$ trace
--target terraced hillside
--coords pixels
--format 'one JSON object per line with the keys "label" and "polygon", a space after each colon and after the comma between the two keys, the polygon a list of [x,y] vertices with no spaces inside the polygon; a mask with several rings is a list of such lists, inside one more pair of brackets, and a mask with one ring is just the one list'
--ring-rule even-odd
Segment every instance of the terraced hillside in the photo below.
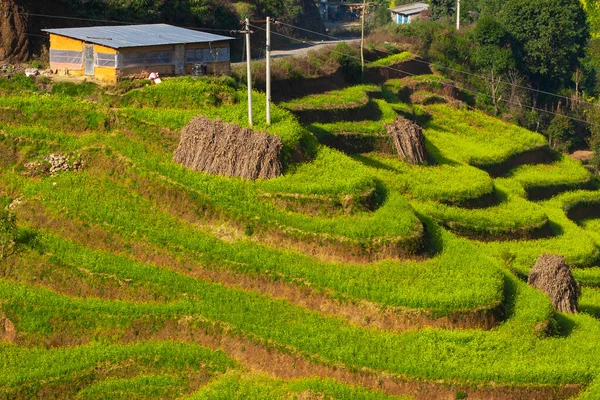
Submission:
{"label": "terraced hillside", "polygon": [[[157,86],[100,89],[90,84],[36,84],[23,78],[0,81],[0,201],[4,209],[0,273],[0,393],[2,398],[339,398],[344,399],[435,398],[597,398],[600,393],[600,194],[595,176],[578,163],[546,149],[544,137],[468,109],[438,76],[390,80],[381,86],[365,85],[288,102],[273,110],[273,125],[253,127],[281,137],[284,175],[272,180],[249,181],[191,171],[172,161],[182,128],[197,114],[245,125],[245,91],[230,80],[169,79]],[[579,315],[556,313],[546,295],[524,283],[537,257],[544,252],[563,254],[583,287]],[[415,167],[398,160],[383,127],[399,114],[417,121],[424,129],[431,165]],[[263,95],[255,92],[255,121],[264,121]]]}

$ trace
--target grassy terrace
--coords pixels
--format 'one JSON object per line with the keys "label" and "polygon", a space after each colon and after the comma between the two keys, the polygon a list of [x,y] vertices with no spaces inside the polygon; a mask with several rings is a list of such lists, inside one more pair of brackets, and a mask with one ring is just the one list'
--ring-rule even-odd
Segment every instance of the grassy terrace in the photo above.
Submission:
{"label": "grassy terrace", "polygon": [[[579,163],[563,157],[548,163],[514,161],[520,154],[544,149],[543,137],[479,113],[446,105],[412,106],[399,101],[402,82],[388,81],[383,88],[360,86],[335,93],[295,100],[284,106],[298,110],[350,108],[366,104],[377,105],[376,118],[302,125],[286,110],[274,106],[274,125],[265,127],[262,100],[256,102],[257,128],[283,137],[285,170],[281,178],[253,182],[190,171],[171,161],[182,127],[197,114],[245,124],[244,90],[231,81],[169,79],[159,86],[101,89],[91,85],[60,84],[41,90],[26,79],[0,80],[0,202],[17,215],[16,244],[0,262],[0,322],[5,316],[14,325],[15,335],[10,337],[0,328],[0,397],[153,398],[321,398],[366,399],[421,398],[427,392],[441,397],[568,398],[582,392],[582,398],[596,398],[600,376],[600,248],[600,217],[594,213],[600,200],[593,178]],[[432,165],[410,166],[390,154],[345,152],[329,148],[346,136],[379,136],[399,112],[423,120],[428,149],[434,158]],[[555,313],[545,295],[522,282],[538,256],[545,252],[564,254],[584,288],[578,316]],[[84,159],[84,170],[35,175],[27,167],[54,152]],[[503,164],[502,178],[485,171]],[[542,187],[548,196],[531,196]],[[434,84],[437,78],[416,78]],[[383,98],[369,99],[373,91]]]}
{"label": "grassy terrace", "polygon": [[280,103],[280,107],[294,111],[313,110],[320,110],[326,108],[330,110],[336,110],[357,108],[366,105],[369,100],[369,94],[382,91],[375,85],[359,85],[340,90],[336,90],[322,94],[310,95],[300,99],[296,99],[288,102]]}
{"label": "grassy terrace", "polygon": [[371,68],[384,67],[392,66],[398,63],[409,60],[415,57],[412,53],[408,52],[403,52],[391,55],[387,57],[382,58],[367,64],[367,67]]}
{"label": "grassy terrace", "polygon": [[545,146],[545,139],[540,135],[501,121],[491,118],[480,112],[454,108],[449,105],[432,105],[425,108],[434,118],[424,126],[429,144],[428,150],[439,160],[452,160],[484,168],[499,164],[520,153]]}

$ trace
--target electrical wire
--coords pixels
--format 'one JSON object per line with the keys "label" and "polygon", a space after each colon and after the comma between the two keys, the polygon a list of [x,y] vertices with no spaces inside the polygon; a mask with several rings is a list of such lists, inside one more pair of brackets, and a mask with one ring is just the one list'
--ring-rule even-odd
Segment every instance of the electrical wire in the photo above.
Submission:
{"label": "electrical wire", "polygon": [[[595,104],[585,101],[586,100],[573,99],[566,96],[521,85],[510,85],[517,88],[551,96],[592,106]],[[489,80],[485,76],[445,66],[440,64],[428,62],[428,61],[418,59],[414,59],[414,61],[438,68],[440,68],[466,75],[476,77],[485,81]],[[284,25],[299,30],[336,40],[343,40],[343,39],[333,36],[310,30],[283,22],[279,22],[279,24]],[[395,53],[384,50],[380,50],[384,53],[392,55]],[[511,83],[501,80],[500,83]]]}
{"label": "electrical wire", "polygon": [[[25,16],[33,16],[38,17],[59,19],[84,21],[93,22],[113,23],[127,25],[144,25],[144,23],[137,22],[115,21],[117,20],[97,19],[87,18],[73,17],[52,15],[40,14],[35,13],[17,12],[12,11],[6,14],[9,15],[13,15],[13,14]],[[232,32],[228,29],[204,28],[184,26],[183,28],[191,29],[196,30],[209,31]]]}
{"label": "electrical wire", "polygon": [[[551,115],[564,117],[574,121],[594,126],[600,126],[599,124],[573,117],[567,115],[546,110],[531,106],[530,106],[504,99],[499,99],[499,101],[519,107],[523,109],[527,108],[531,110]],[[402,73],[408,76],[418,76],[418,75],[410,72],[388,66],[383,66],[383,68]],[[303,43],[307,43],[307,42],[293,37],[276,32],[270,32],[273,34],[292,40]],[[483,93],[464,88],[459,88],[464,91],[476,95],[488,96],[488,94]],[[334,53],[342,55],[361,61],[359,57],[348,55],[349,54],[331,50]],[[265,31],[267,30],[258,26],[250,25],[254,28]],[[455,86],[451,84],[442,82],[442,85]],[[318,44],[312,43],[310,45],[314,46]]]}

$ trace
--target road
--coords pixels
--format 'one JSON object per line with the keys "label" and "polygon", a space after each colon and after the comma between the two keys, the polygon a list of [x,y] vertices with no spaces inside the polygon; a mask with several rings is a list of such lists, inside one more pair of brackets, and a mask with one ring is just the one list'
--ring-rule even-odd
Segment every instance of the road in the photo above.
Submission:
{"label": "road", "polygon": [[[303,44],[298,44],[298,47],[286,50],[272,50],[271,55],[272,59],[290,57],[299,57],[307,55],[309,51],[321,49],[330,46],[334,46],[341,42],[351,43],[360,41],[360,39],[352,38],[354,39],[326,41],[304,41]],[[255,48],[252,54],[252,60],[255,61],[263,59],[265,58],[264,50],[259,53]],[[244,62],[232,63],[232,65],[238,65],[245,64],[245,60]]]}

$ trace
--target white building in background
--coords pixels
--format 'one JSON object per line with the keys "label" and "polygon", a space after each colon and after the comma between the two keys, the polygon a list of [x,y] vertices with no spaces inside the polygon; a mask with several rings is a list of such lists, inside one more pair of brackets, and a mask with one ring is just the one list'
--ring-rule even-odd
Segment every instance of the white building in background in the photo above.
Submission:
{"label": "white building in background", "polygon": [[390,9],[392,16],[393,21],[398,24],[407,24],[419,18],[420,14],[425,11],[429,10],[429,4],[422,2],[418,2],[395,7]]}

